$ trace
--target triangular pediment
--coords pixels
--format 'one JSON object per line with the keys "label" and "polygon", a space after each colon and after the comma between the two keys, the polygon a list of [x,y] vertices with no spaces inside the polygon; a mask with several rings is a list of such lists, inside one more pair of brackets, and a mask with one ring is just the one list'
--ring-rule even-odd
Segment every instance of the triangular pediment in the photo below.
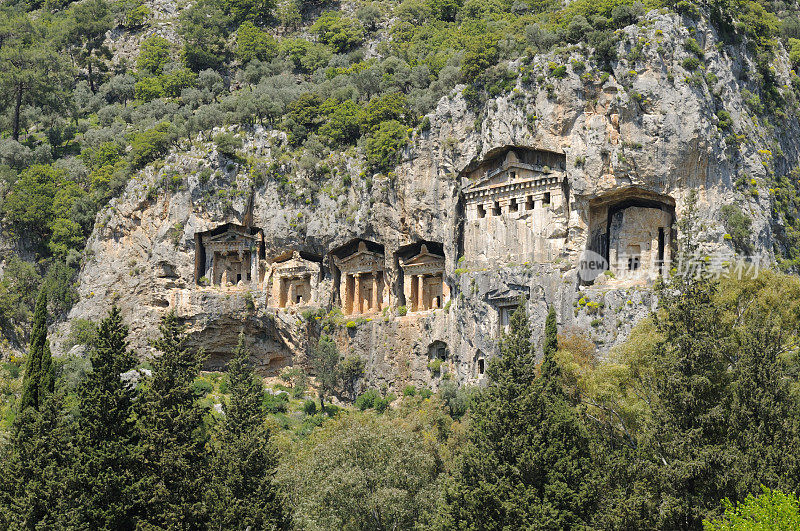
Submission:
{"label": "triangular pediment", "polygon": [[229,230],[221,234],[216,235],[207,239],[207,243],[216,242],[225,243],[229,242],[233,242],[243,240],[248,240],[252,241],[256,240],[256,236],[245,234],[245,233],[233,230]]}
{"label": "triangular pediment", "polygon": [[425,265],[435,265],[440,264],[444,262],[444,258],[443,256],[427,253],[425,254],[420,254],[409,259],[404,262],[404,266]]}

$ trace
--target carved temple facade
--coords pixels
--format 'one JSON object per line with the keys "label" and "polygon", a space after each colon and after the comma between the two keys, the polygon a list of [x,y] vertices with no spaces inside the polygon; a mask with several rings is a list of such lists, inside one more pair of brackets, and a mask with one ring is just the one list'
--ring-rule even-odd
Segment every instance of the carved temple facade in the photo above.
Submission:
{"label": "carved temple facade", "polygon": [[259,229],[229,223],[212,230],[195,234],[196,251],[195,258],[195,277],[197,283],[221,287],[242,286],[258,286],[260,261],[263,257],[264,249],[263,232]]}
{"label": "carved temple facade", "polygon": [[346,314],[360,314],[377,313],[383,310],[389,303],[384,274],[384,261],[383,246],[362,240],[357,240],[357,249],[341,257],[333,254],[333,262],[339,271],[340,279],[339,293],[342,311]]}
{"label": "carved temple facade", "polygon": [[566,242],[568,215],[567,187],[564,154],[531,149],[506,147],[490,152],[484,160],[470,166],[461,174],[470,181],[464,191],[465,210],[464,255],[468,264],[500,262],[541,262],[550,261],[560,254]]}
{"label": "carved temple facade", "polygon": [[403,276],[403,289],[407,310],[411,312],[417,312],[443,308],[450,298],[450,288],[444,280],[445,259],[443,255],[430,252],[426,243],[419,245],[419,253],[406,258],[400,257],[399,261]]}
{"label": "carved temple facade", "polygon": [[269,287],[268,291],[270,295],[268,303],[269,306],[283,309],[298,306],[304,306],[319,305],[319,284],[322,277],[322,266],[320,257],[295,250],[284,254],[276,258],[271,265],[267,280]]}

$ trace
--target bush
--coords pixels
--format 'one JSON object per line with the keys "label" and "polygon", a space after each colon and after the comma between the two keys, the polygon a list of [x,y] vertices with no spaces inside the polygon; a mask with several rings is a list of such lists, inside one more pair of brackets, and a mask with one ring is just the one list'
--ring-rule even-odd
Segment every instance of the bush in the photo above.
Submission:
{"label": "bush", "polygon": [[161,122],[152,128],[134,135],[131,144],[131,148],[130,157],[131,163],[135,168],[139,168],[157,159],[162,157],[168,153],[169,147],[175,136],[172,126],[169,122]]}
{"label": "bush", "polygon": [[303,404],[303,410],[305,414],[310,416],[316,414],[317,410],[317,403],[313,400],[305,400]]}
{"label": "bush", "polygon": [[390,394],[385,397],[380,398],[376,399],[374,405],[374,409],[379,413],[383,413],[388,408],[392,401],[394,401],[396,397]]}
{"label": "bush", "polygon": [[266,392],[262,404],[266,412],[274,414],[277,413],[285,413],[288,409],[289,397],[287,393],[283,392],[274,395]]}
{"label": "bush", "polygon": [[200,377],[193,382],[191,386],[192,391],[193,395],[197,398],[203,398],[213,391],[214,386],[210,381],[202,377]]}
{"label": "bush", "polygon": [[381,396],[379,392],[373,389],[369,389],[357,397],[355,403],[355,407],[364,412],[367,409],[373,408],[377,400],[381,400]]}
{"label": "bush", "polygon": [[319,41],[332,47],[338,53],[343,53],[360,44],[364,38],[364,30],[360,23],[356,20],[348,17],[343,17],[339,11],[329,11],[322,14],[311,27],[310,30],[318,36]]}
{"label": "bush", "polygon": [[395,166],[396,166],[400,158],[400,150],[408,143],[408,136],[406,127],[396,120],[392,120],[381,124],[377,131],[370,135],[367,139],[365,148],[367,163],[370,169],[377,171],[383,171],[387,172]]}
{"label": "bush", "polygon": [[406,306],[403,305],[398,307],[398,315],[400,316],[404,316],[406,315],[408,310]]}
{"label": "bush", "polygon": [[214,140],[219,153],[229,158],[235,158],[237,150],[242,148],[242,140],[230,133],[225,132],[217,134]]}
{"label": "bush", "polygon": [[263,61],[270,61],[277,56],[278,48],[277,42],[272,36],[253,25],[252,22],[246,21],[238,29],[236,35],[236,48],[234,54],[237,60],[244,65],[256,59]]}
{"label": "bush", "polygon": [[682,61],[682,66],[688,71],[694,71],[698,68],[700,64],[700,60],[695,56],[689,56]]}
{"label": "bush", "polygon": [[139,55],[137,58],[137,69],[141,72],[149,73],[156,76],[161,74],[165,65],[169,62],[172,43],[166,39],[158,35],[154,35],[144,40],[141,45]]}
{"label": "bush", "polygon": [[421,390],[420,388],[419,394],[421,398],[426,399],[430,398],[433,394],[433,393],[430,389],[426,388],[422,388]]}
{"label": "bush", "polygon": [[720,210],[723,219],[723,223],[734,244],[737,251],[743,253],[750,253],[750,241],[752,220],[737,205],[724,205]]}
{"label": "bush", "polygon": [[411,397],[416,396],[417,392],[416,386],[412,385],[406,385],[403,391],[403,396],[406,396]]}
{"label": "bush", "polygon": [[702,525],[706,531],[723,531],[767,529],[800,529],[800,504],[796,495],[792,493],[786,494],[777,490],[771,490],[762,486],[762,494],[756,497],[749,493],[746,499],[735,506],[727,499],[723,500],[724,515],[712,521],[705,520]]}

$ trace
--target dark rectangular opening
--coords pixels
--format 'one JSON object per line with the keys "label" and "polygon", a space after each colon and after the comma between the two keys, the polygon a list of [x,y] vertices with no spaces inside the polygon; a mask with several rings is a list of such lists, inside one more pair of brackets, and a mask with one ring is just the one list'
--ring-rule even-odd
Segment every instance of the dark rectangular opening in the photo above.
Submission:
{"label": "dark rectangular opening", "polygon": [[478,360],[478,373],[479,375],[483,375],[485,371],[485,360],[481,358],[481,359]]}
{"label": "dark rectangular opening", "polygon": [[236,279],[237,283],[242,280],[242,276],[241,274],[237,274],[237,278]]}
{"label": "dark rectangular opening", "polygon": [[517,212],[518,210],[518,204],[516,199],[514,198],[513,197],[510,201],[510,207],[509,205],[510,212]]}
{"label": "dark rectangular opening", "polygon": [[526,202],[526,210],[533,210],[534,208],[534,200],[532,196],[528,196]]}
{"label": "dark rectangular opening", "polygon": [[493,216],[500,216],[502,211],[498,201],[494,203],[493,212]]}
{"label": "dark rectangular opening", "polygon": [[665,231],[664,227],[659,227],[658,232],[658,264],[659,272],[663,274],[663,270],[665,253]]}
{"label": "dark rectangular opening", "polygon": [[635,271],[639,269],[640,265],[640,257],[638,256],[633,256],[635,257],[630,257],[628,260],[628,265],[627,269],[630,271]]}
{"label": "dark rectangular opening", "polygon": [[485,210],[484,206],[479,204],[477,207],[478,215],[479,218],[485,218],[486,214],[486,210]]}
{"label": "dark rectangular opening", "polygon": [[551,193],[549,192],[545,192],[543,198],[543,206],[546,206],[550,204],[551,200]]}

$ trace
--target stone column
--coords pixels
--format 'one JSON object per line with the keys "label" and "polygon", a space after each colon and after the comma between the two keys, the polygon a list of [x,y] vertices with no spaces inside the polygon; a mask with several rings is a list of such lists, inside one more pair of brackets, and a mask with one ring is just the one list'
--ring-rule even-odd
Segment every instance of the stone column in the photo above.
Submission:
{"label": "stone column", "polygon": [[295,306],[295,289],[296,283],[294,282],[294,278],[288,278],[287,281],[288,285],[287,296],[287,300],[286,307]]}
{"label": "stone column", "polygon": [[311,281],[311,275],[306,273],[303,277],[303,281],[307,283],[308,287],[308,300],[303,302],[307,304],[312,304],[314,300],[314,290]]}
{"label": "stone column", "polygon": [[362,306],[361,283],[361,273],[354,273],[354,298],[353,309],[352,313],[363,313]]}
{"label": "stone column", "polygon": [[409,310],[413,312],[418,311],[418,306],[416,298],[418,291],[418,277],[415,275],[407,275],[406,278],[409,285],[407,291],[407,305]]}
{"label": "stone column", "polygon": [[418,275],[418,280],[417,284],[418,289],[417,296],[417,303],[419,311],[423,311],[427,309],[424,300],[424,275]]}
{"label": "stone column", "polygon": [[372,308],[376,311],[380,311],[381,309],[379,305],[378,280],[378,272],[374,271],[372,275]]}

